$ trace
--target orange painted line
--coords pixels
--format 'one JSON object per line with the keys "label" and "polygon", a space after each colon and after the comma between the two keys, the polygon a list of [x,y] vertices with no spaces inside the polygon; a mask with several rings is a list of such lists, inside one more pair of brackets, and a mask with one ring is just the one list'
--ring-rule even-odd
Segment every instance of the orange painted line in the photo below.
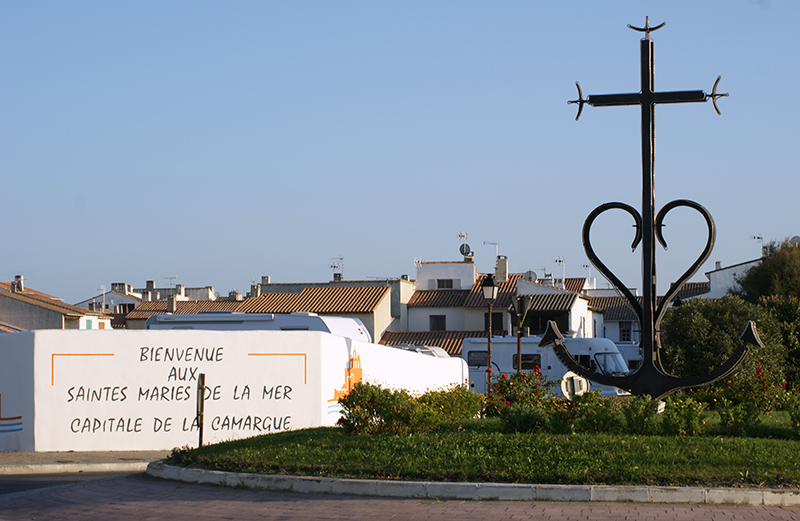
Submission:
{"label": "orange painted line", "polygon": [[248,353],[248,356],[302,356],[304,364],[304,384],[307,384],[307,354],[303,353]]}
{"label": "orange painted line", "polygon": [[76,356],[114,356],[114,354],[106,353],[88,353],[90,354],[82,353],[51,353],[51,386],[55,385],[54,384],[54,365],[56,356],[65,356],[69,357]]}
{"label": "orange painted line", "polygon": [[12,417],[5,418],[1,416],[0,415],[0,420],[19,420],[23,417],[22,416]]}

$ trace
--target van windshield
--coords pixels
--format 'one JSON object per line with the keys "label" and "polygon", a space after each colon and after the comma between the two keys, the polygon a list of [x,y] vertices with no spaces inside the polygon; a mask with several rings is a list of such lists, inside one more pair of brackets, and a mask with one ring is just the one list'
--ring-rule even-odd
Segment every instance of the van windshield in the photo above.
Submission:
{"label": "van windshield", "polygon": [[595,359],[597,363],[599,372],[606,375],[625,374],[629,372],[629,370],[623,358],[620,353],[609,352],[607,353],[601,353],[595,354]]}

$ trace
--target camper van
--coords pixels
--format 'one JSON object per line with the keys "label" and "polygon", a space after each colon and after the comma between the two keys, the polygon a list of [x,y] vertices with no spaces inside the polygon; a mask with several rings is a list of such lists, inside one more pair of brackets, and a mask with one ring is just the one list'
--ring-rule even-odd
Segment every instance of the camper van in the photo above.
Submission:
{"label": "camper van", "polygon": [[169,313],[148,317],[144,328],[161,330],[168,329],[232,330],[302,331],[320,331],[355,340],[371,343],[372,338],[365,326],[358,318],[348,317],[320,316],[314,313],[298,312],[289,314],[247,313],[228,311],[208,311],[195,314],[178,315]]}
{"label": "camper van", "polygon": [[[613,341],[602,338],[564,338],[564,343],[568,351],[577,362],[586,367],[607,375],[625,374],[630,371]],[[559,381],[564,377],[568,370],[557,358],[551,346],[543,347],[539,346],[542,337],[534,336],[522,337],[521,349],[522,353],[521,367],[524,372],[533,371],[538,366],[543,376],[549,381]],[[466,338],[462,344],[462,356],[469,368],[470,388],[476,392],[485,393],[487,381],[487,363],[488,355],[486,338]],[[492,337],[492,371],[495,376],[505,373],[510,374],[516,372],[517,362],[517,339],[514,335],[504,337]],[[615,396],[629,393],[615,387],[588,382],[589,390],[600,390],[602,396]],[[557,394],[564,391],[562,386],[557,386],[554,390]]]}

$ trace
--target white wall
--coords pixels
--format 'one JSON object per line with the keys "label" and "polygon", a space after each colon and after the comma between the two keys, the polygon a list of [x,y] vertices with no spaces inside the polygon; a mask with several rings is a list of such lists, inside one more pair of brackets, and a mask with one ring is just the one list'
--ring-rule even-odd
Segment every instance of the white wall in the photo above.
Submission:
{"label": "white wall", "polygon": [[194,423],[198,374],[206,374],[204,441],[210,443],[278,431],[333,424],[341,417],[335,393],[343,388],[349,361],[358,357],[364,380],[418,392],[464,382],[468,376],[466,365],[459,359],[441,359],[378,345],[363,343],[321,332],[241,331],[79,331],[49,330],[0,335],[0,451],[168,450],[177,446],[197,446],[198,430]]}
{"label": "white wall", "polygon": [[[446,315],[446,330],[451,331],[461,331],[465,330],[465,308],[461,307],[444,307],[440,308],[432,307],[417,307],[411,306],[408,310],[409,331],[430,331],[430,315]],[[482,322],[479,330],[484,329]]]}
{"label": "white wall", "polygon": [[459,289],[468,290],[472,288],[477,278],[477,270],[473,262],[461,261],[463,262],[423,262],[417,265],[416,278],[416,290],[424,290],[437,289],[436,279],[453,279],[453,289]]}

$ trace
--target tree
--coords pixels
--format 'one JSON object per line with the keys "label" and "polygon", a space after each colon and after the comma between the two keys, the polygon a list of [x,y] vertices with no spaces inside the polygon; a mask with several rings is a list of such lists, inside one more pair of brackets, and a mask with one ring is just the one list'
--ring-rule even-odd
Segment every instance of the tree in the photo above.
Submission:
{"label": "tree", "polygon": [[787,239],[779,243],[772,241],[766,248],[766,254],[759,265],[751,268],[742,276],[737,279],[740,289],[731,292],[749,302],[756,303],[762,297],[777,295],[800,298],[800,248],[794,243]]}
{"label": "tree", "polygon": [[723,385],[729,380],[736,384],[752,386],[766,377],[772,382],[783,382],[787,351],[782,338],[780,324],[765,306],[752,304],[736,296],[729,295],[719,300],[693,299],[669,310],[662,321],[662,343],[661,358],[665,371],[678,376],[699,375],[712,370],[726,361],[740,343],[739,338],[749,320],[755,320],[760,338],[765,345],[764,349],[753,348],[735,373],[716,385]]}
{"label": "tree", "polygon": [[762,297],[759,301],[759,306],[765,307],[779,323],[783,344],[787,350],[787,362],[785,370],[786,381],[789,387],[800,390],[800,298],[792,296],[776,296]]}

